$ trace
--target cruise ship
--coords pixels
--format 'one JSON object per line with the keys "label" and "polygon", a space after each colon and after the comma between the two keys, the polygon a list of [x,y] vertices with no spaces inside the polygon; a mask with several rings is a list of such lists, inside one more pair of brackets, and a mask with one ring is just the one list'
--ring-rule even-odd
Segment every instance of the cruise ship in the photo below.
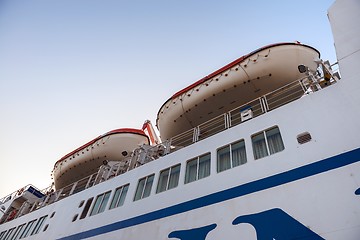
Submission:
{"label": "cruise ship", "polygon": [[261,47],[239,58],[170,96],[158,110],[156,122],[160,138],[149,120],[137,129],[123,128],[112,130],[80,146],[74,146],[74,150],[54,162],[52,173],[54,182],[47,189],[39,189],[31,184],[0,198],[0,240],[37,239],[69,240],[74,239],[160,239],[205,240],[235,239],[282,240],[299,239],[360,240],[360,126],[358,122],[360,115],[360,2],[356,0],[336,0],[328,11],[328,17],[333,33],[337,62],[333,63],[322,59],[319,51],[313,47],[297,42],[276,43]]}

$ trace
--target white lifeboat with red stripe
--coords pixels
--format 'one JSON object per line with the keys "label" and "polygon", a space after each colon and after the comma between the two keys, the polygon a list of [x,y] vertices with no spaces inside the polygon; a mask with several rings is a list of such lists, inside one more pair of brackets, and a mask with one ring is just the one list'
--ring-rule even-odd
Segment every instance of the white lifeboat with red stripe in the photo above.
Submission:
{"label": "white lifeboat with red stripe", "polygon": [[295,42],[296,43],[281,43],[269,45],[261,48],[241,57],[209,75],[205,77],[176,93],[163,104],[157,115],[157,125],[162,140],[167,140],[198,125],[237,107],[277,89],[306,75],[298,71],[298,66],[302,64],[306,66],[313,71],[318,67],[314,60],[320,58],[320,53],[312,47]]}
{"label": "white lifeboat with red stripe", "polygon": [[128,128],[124,128],[118,129],[106,133],[96,138],[71,152],[63,157],[55,163],[53,173],[55,188],[58,189],[62,188],[70,184],[98,171],[98,168],[106,161],[124,161],[129,158],[134,149],[135,149],[140,145],[149,144],[149,139],[143,130]]}

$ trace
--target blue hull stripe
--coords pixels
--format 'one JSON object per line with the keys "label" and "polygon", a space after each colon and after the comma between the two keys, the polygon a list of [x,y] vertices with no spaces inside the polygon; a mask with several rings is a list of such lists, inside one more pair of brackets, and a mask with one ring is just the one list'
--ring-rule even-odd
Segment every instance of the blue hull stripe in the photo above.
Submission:
{"label": "blue hull stripe", "polygon": [[61,240],[80,239],[92,237],[125,228],[160,219],[182,213],[214,204],[260,191],[278,186],[305,178],[352,164],[360,161],[360,148],[304,166],[268,177],[218,192],[202,197],[185,202],[165,208],[145,214],[124,220],[90,230],[58,239]]}

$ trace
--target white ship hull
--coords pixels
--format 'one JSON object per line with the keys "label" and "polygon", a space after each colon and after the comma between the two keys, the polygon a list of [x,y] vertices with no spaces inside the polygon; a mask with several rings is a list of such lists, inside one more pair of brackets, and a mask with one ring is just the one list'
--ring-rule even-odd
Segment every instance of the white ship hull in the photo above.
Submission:
{"label": "white ship hull", "polygon": [[[360,35],[357,25],[360,20],[360,5],[357,0],[338,0],[329,11],[329,18],[332,23],[342,79],[322,89],[273,109],[235,126],[228,126],[220,132],[144,164],[136,168],[76,193],[69,192],[62,200],[64,193],[57,191],[55,203],[41,201],[41,206],[26,214],[0,224],[0,239],[47,239],[135,239],[176,239],[187,240],[256,239],[260,240],[275,239],[299,239],[356,240],[360,239],[360,147],[358,120],[360,116],[359,106],[360,72],[359,66],[360,56],[360,41],[349,44],[342,34],[360,39]],[[261,158],[256,158],[253,142],[258,133],[275,127],[280,130],[283,146],[280,150]],[[247,162],[220,172],[217,165],[219,150],[240,140],[245,143]],[[201,178],[198,171],[196,181],[187,182],[188,166],[194,159],[200,161],[200,156],[209,155],[209,174]],[[175,166],[179,167],[178,183],[172,188],[168,188],[171,181],[168,178],[166,191],[159,191],[160,181],[167,169],[170,176]],[[113,207],[119,188],[126,196],[118,207]],[[151,190],[145,195],[148,180],[153,182]],[[101,198],[106,203],[102,211],[101,205],[94,202]],[[4,208],[8,208],[11,201],[7,199],[2,199]],[[141,181],[144,187],[139,198],[138,191]],[[12,194],[10,199],[19,199],[22,195]]]}

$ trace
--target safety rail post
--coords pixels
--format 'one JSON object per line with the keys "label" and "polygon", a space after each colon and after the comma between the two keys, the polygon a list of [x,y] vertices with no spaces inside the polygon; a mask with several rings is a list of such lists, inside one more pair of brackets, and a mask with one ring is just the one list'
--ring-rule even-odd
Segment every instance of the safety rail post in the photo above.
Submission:
{"label": "safety rail post", "polygon": [[170,140],[166,140],[164,143],[165,149],[164,155],[166,155],[170,153],[171,151],[171,138]]}
{"label": "safety rail post", "polygon": [[81,180],[79,180],[75,182],[72,187],[68,195],[69,195],[69,196],[73,194],[74,191],[78,184],[78,182]]}
{"label": "safety rail post", "polygon": [[199,141],[200,131],[200,130],[199,126],[198,126],[194,128],[193,131],[193,143]]}
{"label": "safety rail post", "polygon": [[39,202],[35,201],[30,209],[29,213],[30,212],[31,212],[37,209],[37,205],[38,203]]}
{"label": "safety rail post", "polygon": [[46,195],[40,206],[41,207],[43,207],[47,205],[50,199],[52,193],[51,193],[47,195]]}
{"label": "safety rail post", "polygon": [[86,185],[85,188],[86,189],[90,187],[90,184],[95,173],[94,173],[90,175]]}
{"label": "safety rail post", "polygon": [[55,196],[54,202],[58,201],[64,189],[65,188],[62,188],[56,192],[55,191],[56,198]]}
{"label": "safety rail post", "polygon": [[230,112],[226,113],[224,113],[224,129],[227,129],[231,127],[230,114]]}
{"label": "safety rail post", "polygon": [[259,98],[261,108],[263,113],[264,113],[268,112],[269,109],[266,98],[266,95],[263,96]]}

